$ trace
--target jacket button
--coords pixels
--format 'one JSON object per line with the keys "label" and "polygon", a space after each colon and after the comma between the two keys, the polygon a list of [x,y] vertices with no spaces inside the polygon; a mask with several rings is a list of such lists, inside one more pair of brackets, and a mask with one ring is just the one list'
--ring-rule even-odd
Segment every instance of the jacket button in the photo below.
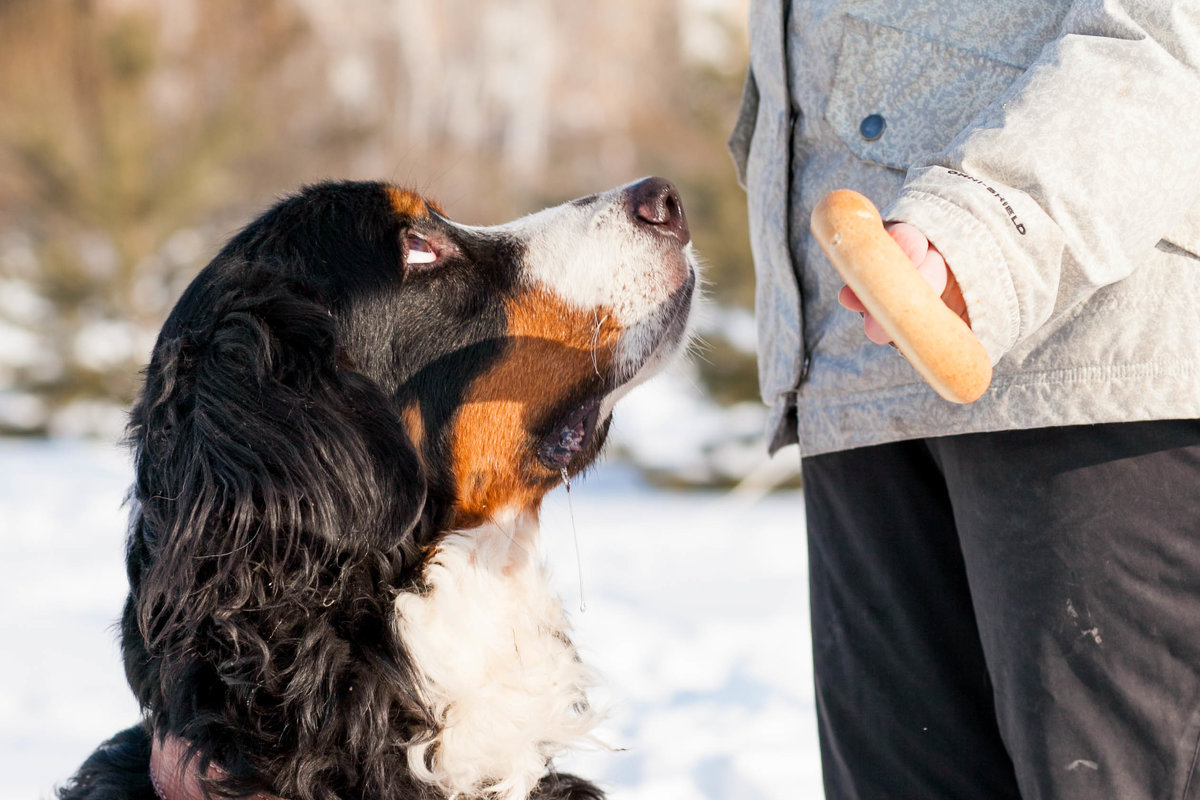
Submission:
{"label": "jacket button", "polygon": [[881,137],[886,127],[886,121],[882,115],[878,114],[871,114],[863,119],[860,124],[859,129],[860,134],[866,141],[875,141]]}

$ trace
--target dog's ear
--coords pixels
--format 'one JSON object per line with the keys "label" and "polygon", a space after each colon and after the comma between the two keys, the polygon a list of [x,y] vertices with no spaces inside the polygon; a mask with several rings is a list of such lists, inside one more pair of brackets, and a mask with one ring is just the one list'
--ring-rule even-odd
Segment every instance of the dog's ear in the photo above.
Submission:
{"label": "dog's ear", "polygon": [[416,555],[413,533],[425,502],[425,483],[416,452],[380,386],[341,361],[335,320],[326,307],[301,286],[284,282],[277,273],[247,269],[241,270],[236,289],[213,287],[217,280],[199,280],[183,297],[157,344],[129,430],[135,454],[142,534],[154,558],[181,547],[180,557],[202,560],[236,552],[259,558],[285,558],[299,548],[327,551],[328,558],[349,558],[363,551],[386,550]]}
{"label": "dog's ear", "polygon": [[392,548],[404,545],[420,515],[426,495],[419,459],[400,421],[380,387],[344,362],[338,346],[336,321],[326,307],[302,287],[282,281],[275,273],[246,271],[235,290],[216,292],[203,286],[185,296],[157,345],[129,430],[137,459],[137,493],[144,517],[154,516],[154,529],[164,533],[179,526],[199,526],[226,545],[242,546],[251,538],[282,536],[289,545],[301,538],[321,539],[351,551],[357,547]]}

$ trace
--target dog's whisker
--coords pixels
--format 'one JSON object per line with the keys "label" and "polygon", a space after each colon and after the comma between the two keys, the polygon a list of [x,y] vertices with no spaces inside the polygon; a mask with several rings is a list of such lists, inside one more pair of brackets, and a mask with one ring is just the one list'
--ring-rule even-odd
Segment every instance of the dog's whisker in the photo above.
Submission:
{"label": "dog's whisker", "polygon": [[[600,335],[601,330],[604,323],[610,317],[607,314],[597,322],[593,332],[591,344],[591,355],[593,368],[595,373],[598,378],[602,378],[598,365],[598,351]],[[595,316],[598,312],[594,310],[593,315]]]}
{"label": "dog's whisker", "polygon": [[507,528],[502,524],[497,522],[496,527],[505,537],[509,545],[518,549],[523,552],[526,556],[536,556],[535,550],[531,549],[526,538],[518,535],[518,520],[514,519],[507,523]]}

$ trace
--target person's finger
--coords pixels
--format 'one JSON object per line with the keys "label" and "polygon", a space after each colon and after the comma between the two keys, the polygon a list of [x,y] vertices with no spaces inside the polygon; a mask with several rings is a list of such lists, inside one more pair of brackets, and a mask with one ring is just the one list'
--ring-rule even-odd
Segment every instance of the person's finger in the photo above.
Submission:
{"label": "person's finger", "polygon": [[918,272],[933,290],[936,295],[941,296],[948,284],[948,270],[944,259],[938,250],[931,245],[923,261],[919,262],[917,266]]}
{"label": "person's finger", "polygon": [[940,296],[944,303],[970,326],[970,318],[968,313],[965,299],[952,271],[947,267],[947,284]]}
{"label": "person's finger", "polygon": [[888,334],[871,314],[867,313],[864,317],[864,330],[866,335],[869,340],[876,344],[884,345],[892,342],[892,337]]}
{"label": "person's finger", "polygon": [[921,231],[907,222],[886,223],[885,228],[889,234],[914,264],[920,264],[925,258],[930,246],[929,241]]}
{"label": "person's finger", "polygon": [[852,311],[860,313],[866,312],[865,306],[849,286],[843,286],[839,292],[838,299],[839,303],[846,308]]}

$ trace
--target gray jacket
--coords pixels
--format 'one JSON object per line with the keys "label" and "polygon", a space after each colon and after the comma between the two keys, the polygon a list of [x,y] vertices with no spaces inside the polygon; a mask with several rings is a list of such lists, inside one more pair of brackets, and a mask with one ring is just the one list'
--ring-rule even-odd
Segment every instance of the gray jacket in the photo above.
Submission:
{"label": "gray jacket", "polygon": [[[899,0],[794,0],[752,0],[751,61],[743,104],[730,144],[748,199],[756,273],[761,390],[771,410],[768,434],[773,450],[798,438],[804,455],[918,437],[1007,429],[1200,416],[1200,1],[1077,0],[952,0],[922,3]],[[883,209],[885,218],[911,222],[941,250],[962,288],[973,327],[996,365],[993,385],[978,403],[958,407],[939,399],[893,349],[869,344],[858,317],[835,302],[841,283],[807,230],[810,210],[825,192],[842,186],[863,192]],[[873,114],[883,118],[882,136],[862,122]]]}

